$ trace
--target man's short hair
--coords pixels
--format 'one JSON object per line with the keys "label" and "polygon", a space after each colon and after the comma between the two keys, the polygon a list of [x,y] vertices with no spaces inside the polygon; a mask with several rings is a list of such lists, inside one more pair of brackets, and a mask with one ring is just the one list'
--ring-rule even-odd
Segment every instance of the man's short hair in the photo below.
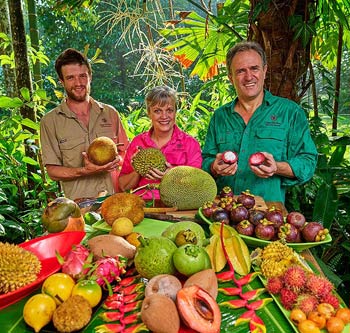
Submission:
{"label": "man's short hair", "polygon": [[89,75],[91,76],[92,71],[90,62],[84,54],[77,50],[72,48],[67,48],[69,49],[64,50],[58,57],[55,62],[55,68],[58,75],[61,80],[63,80],[64,79],[62,73],[62,66],[72,64],[86,65],[87,66]]}
{"label": "man's short hair", "polygon": [[243,41],[236,44],[231,48],[228,51],[226,57],[226,65],[228,76],[230,73],[232,60],[237,53],[252,50],[256,51],[260,56],[262,60],[264,67],[267,63],[266,54],[265,52],[259,43],[251,41]]}

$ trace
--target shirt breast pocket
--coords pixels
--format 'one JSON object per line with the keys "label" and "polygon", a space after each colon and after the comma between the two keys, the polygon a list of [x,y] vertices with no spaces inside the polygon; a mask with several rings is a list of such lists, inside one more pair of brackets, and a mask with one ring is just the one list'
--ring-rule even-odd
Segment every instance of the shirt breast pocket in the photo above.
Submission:
{"label": "shirt breast pocket", "polygon": [[256,146],[258,151],[265,151],[273,155],[275,159],[279,160],[285,156],[287,143],[286,141],[287,133],[286,129],[278,128],[270,128],[268,129],[259,129],[256,133]]}
{"label": "shirt breast pocket", "polygon": [[85,149],[85,142],[84,138],[79,137],[81,138],[69,138],[65,141],[60,143],[60,148],[62,156],[63,164],[64,166],[75,167],[80,167],[82,164],[82,153]]}

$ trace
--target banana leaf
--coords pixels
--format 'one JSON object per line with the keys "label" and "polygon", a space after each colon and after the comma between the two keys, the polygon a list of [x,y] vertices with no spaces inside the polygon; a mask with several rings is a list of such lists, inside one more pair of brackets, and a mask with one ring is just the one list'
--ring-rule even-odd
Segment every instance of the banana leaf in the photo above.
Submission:
{"label": "banana leaf", "polygon": [[[0,326],[3,332],[14,333],[33,332],[35,331],[25,324],[22,315],[22,311],[25,303],[30,296],[0,311]],[[269,333],[293,332],[294,328],[276,303],[273,302],[268,304],[262,309],[257,311],[257,315],[263,320]],[[236,333],[245,333],[249,332],[248,324],[243,324],[236,327],[235,326],[236,319],[246,310],[242,309],[229,309],[225,307],[221,307],[222,316],[221,333],[228,333],[233,331]],[[105,310],[100,307],[95,312],[92,319],[87,327],[80,332],[85,333],[93,333],[96,326],[105,324],[97,315]],[[264,287],[262,283],[259,279],[254,279],[249,285],[245,286],[245,290],[250,290]],[[52,333],[56,332],[51,323],[39,331],[43,333]],[[219,294],[217,300],[218,304],[233,298],[230,296]],[[222,283],[219,287],[229,287],[230,283]],[[269,297],[269,294],[263,294],[258,298],[264,298]]]}
{"label": "banana leaf", "polygon": [[[285,332],[292,333],[298,331],[288,318],[289,312],[285,310],[279,302],[278,297],[273,297],[274,301],[266,305],[255,313],[263,320],[267,333],[278,333]],[[31,295],[14,304],[0,311],[0,322],[1,332],[15,333],[34,332],[23,320],[22,312],[25,303]],[[220,306],[222,316],[221,333],[249,333],[249,324],[245,323],[235,326],[237,320],[246,310],[245,308],[237,309],[233,309],[222,306]],[[147,219],[147,223],[143,223],[137,228],[148,237],[154,233],[159,234],[168,226],[175,222],[169,222]],[[93,316],[89,324],[81,333],[94,333],[97,326],[105,324],[99,317],[100,313],[105,311],[101,306],[94,309]],[[243,291],[255,290],[264,287],[263,279],[256,278],[244,287]],[[218,304],[232,299],[235,296],[230,296],[219,293],[217,300]],[[52,324],[48,324],[39,332],[44,333],[54,333],[56,331]],[[218,284],[220,288],[233,287],[233,283],[228,282]],[[261,299],[270,298],[271,295],[265,292],[256,299]],[[341,306],[346,307],[346,305],[341,299]],[[310,267],[314,270],[318,270],[310,263]],[[40,292],[39,288],[32,294]],[[349,331],[350,324],[346,327]]]}
{"label": "banana leaf", "polygon": [[[266,332],[270,333],[293,332],[298,332],[295,326],[289,321],[288,316],[289,312],[283,309],[276,297],[275,301],[268,304],[256,312],[258,316],[262,319],[266,327]],[[35,331],[26,325],[23,319],[22,312],[25,303],[31,295],[18,302],[0,311],[0,326],[2,332],[14,333],[33,332]],[[245,312],[245,309],[231,309],[224,307],[220,307],[222,315],[221,333],[230,333],[234,331],[236,333],[249,333],[248,323],[235,326],[237,318]],[[94,333],[96,326],[106,324],[97,316],[105,310],[100,307],[95,310],[93,317],[89,324],[85,329],[80,332],[84,333]],[[243,288],[247,291],[264,287],[263,282],[259,279],[255,279],[248,285]],[[39,331],[42,333],[55,333],[56,331],[51,323]],[[219,293],[217,300],[219,304],[225,301],[232,299],[232,297]],[[222,288],[233,286],[227,283],[219,283]],[[259,299],[271,297],[268,293],[260,295]],[[342,306],[346,306],[342,300],[341,302]],[[349,323],[346,328],[349,329]],[[39,290],[35,292],[41,292]]]}

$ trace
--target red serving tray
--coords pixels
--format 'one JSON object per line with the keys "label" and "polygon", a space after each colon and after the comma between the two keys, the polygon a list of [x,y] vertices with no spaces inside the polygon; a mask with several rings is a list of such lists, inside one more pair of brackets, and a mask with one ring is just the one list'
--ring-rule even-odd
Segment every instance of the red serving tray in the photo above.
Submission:
{"label": "red serving tray", "polygon": [[23,287],[8,293],[0,295],[0,310],[16,302],[30,294],[41,285],[42,282],[50,275],[60,270],[61,266],[56,257],[56,251],[62,256],[64,256],[71,250],[72,246],[80,243],[85,236],[85,232],[81,231],[72,231],[70,232],[66,232],[54,233],[39,237],[23,243],[19,244],[19,246],[35,254],[41,262],[42,267],[37,279],[33,282]]}

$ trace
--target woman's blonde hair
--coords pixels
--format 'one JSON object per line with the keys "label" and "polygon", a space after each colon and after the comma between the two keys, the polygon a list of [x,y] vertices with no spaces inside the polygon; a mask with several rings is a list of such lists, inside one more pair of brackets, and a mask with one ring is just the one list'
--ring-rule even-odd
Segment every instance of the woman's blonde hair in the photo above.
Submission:
{"label": "woman's blonde hair", "polygon": [[176,108],[177,96],[176,91],[173,89],[167,86],[157,86],[148,92],[148,93],[145,100],[147,112],[149,112],[150,108],[151,107],[158,104],[162,106],[168,103],[169,99],[173,101]]}

